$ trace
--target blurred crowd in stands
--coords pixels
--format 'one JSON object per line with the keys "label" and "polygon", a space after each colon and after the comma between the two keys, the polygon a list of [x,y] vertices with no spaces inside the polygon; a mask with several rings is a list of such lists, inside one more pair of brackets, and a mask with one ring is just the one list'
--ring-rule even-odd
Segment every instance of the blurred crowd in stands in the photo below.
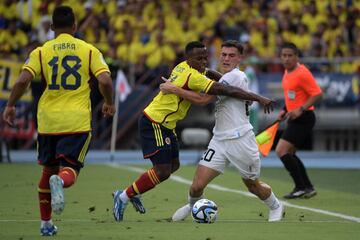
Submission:
{"label": "blurred crowd in stands", "polygon": [[[302,60],[314,72],[340,72],[360,75],[360,0],[0,0],[0,60],[24,62],[29,52],[55,36],[50,28],[52,12],[57,5],[67,5],[73,8],[77,18],[78,26],[76,36],[94,45],[102,51],[115,79],[119,69],[123,70],[133,90],[137,87],[152,90],[144,93],[150,96],[160,82],[159,76],[168,76],[172,67],[184,59],[183,51],[187,41],[202,40],[209,49],[209,67],[214,69],[218,67],[218,57],[222,41],[230,39],[238,40],[245,46],[246,52],[242,68],[249,77],[251,90],[258,92],[260,84],[257,79],[257,72],[266,72],[279,73],[283,71],[279,58],[279,48],[284,41],[292,41],[300,48]],[[92,94],[92,102],[95,115],[94,137],[102,143],[104,138],[97,137],[100,133],[106,133],[105,128],[111,126],[110,122],[100,123],[101,115],[101,95],[96,89]],[[31,85],[34,101],[33,116],[36,116],[36,103],[42,92],[42,83],[38,79]],[[359,92],[356,81],[352,81],[355,95]],[[25,146],[30,146],[34,143],[30,141]],[[136,100],[145,101],[136,96]],[[256,113],[256,104],[252,109]],[[257,118],[251,120],[256,124]],[[129,106],[135,109],[134,104]],[[336,95],[337,91],[331,91]]]}
{"label": "blurred crowd in stands", "polygon": [[78,24],[77,36],[94,45],[102,51],[110,65],[125,68],[132,66],[133,75],[138,79],[151,69],[153,75],[166,73],[176,64],[183,59],[183,50],[186,43],[195,40],[200,40],[207,44],[210,55],[210,67],[216,68],[218,55],[222,40],[238,39],[246,46],[247,52],[245,63],[252,64],[262,62],[266,63],[261,70],[268,71],[282,71],[280,64],[272,64],[278,56],[280,45],[285,41],[292,41],[300,48],[302,57],[310,57],[329,60],[342,58],[340,72],[354,73],[359,71],[360,65],[360,1],[355,0],[253,0],[64,0],[2,0],[0,4],[0,58],[19,60],[23,61],[30,50],[55,36],[50,29],[52,11],[56,5],[70,5],[76,13]]}

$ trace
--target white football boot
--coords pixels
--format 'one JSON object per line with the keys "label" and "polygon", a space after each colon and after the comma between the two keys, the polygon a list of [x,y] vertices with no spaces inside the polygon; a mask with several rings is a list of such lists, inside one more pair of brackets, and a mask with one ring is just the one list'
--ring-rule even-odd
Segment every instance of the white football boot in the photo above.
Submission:
{"label": "white football boot", "polygon": [[176,222],[177,221],[181,221],[186,219],[186,217],[190,215],[191,211],[191,209],[190,204],[187,204],[177,210],[176,211],[173,215],[172,217],[172,221]]}
{"label": "white football boot", "polygon": [[61,214],[63,212],[65,204],[64,195],[63,184],[61,178],[57,175],[52,175],[49,180],[51,193],[51,201],[52,211],[57,214]]}
{"label": "white football boot", "polygon": [[273,210],[270,210],[269,212],[269,216],[268,220],[269,222],[273,222],[280,221],[283,217],[285,208],[283,204],[280,201],[279,203],[279,207]]}

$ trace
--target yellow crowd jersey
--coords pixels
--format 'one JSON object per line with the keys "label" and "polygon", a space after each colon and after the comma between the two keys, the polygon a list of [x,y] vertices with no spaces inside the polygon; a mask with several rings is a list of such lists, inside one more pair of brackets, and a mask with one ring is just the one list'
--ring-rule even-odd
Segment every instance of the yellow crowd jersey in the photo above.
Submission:
{"label": "yellow crowd jersey", "polygon": [[[144,110],[144,114],[152,121],[161,124],[165,127],[169,129],[175,129],[177,121],[183,119],[186,115],[188,110],[191,105],[189,101],[185,100],[174,94],[164,94],[161,91]],[[214,82],[196,70],[192,68],[184,61],[177,65],[173,70],[170,77],[170,81],[175,85],[184,89],[188,90],[192,90],[198,93],[207,93],[211,87]]]}
{"label": "yellow crowd jersey", "polygon": [[60,34],[57,38],[47,42],[41,47],[39,47],[32,51],[23,68],[27,70],[34,76],[40,76],[47,85],[38,103],[38,132],[41,134],[62,134],[87,132],[91,130],[91,114],[90,91],[89,81],[92,74],[96,77],[103,72],[109,72],[109,68],[105,62],[100,51],[93,46],[68,34]]}

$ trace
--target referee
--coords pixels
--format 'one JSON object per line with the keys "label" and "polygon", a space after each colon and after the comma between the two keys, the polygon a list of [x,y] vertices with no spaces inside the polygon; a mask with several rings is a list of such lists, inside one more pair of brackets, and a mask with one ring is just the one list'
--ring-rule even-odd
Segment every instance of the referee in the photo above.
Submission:
{"label": "referee", "polygon": [[281,58],[285,71],[282,80],[282,85],[285,101],[285,108],[279,112],[278,119],[281,121],[288,119],[286,128],[283,133],[276,147],[276,152],[295,183],[294,189],[283,197],[289,199],[304,197],[305,198],[310,198],[316,195],[317,193],[307,174],[304,164],[296,154],[296,150],[302,146],[307,137],[311,134],[316,121],[313,105],[322,98],[322,92],[310,71],[304,65],[299,63],[299,51],[295,44],[291,43],[284,43],[281,48]]}

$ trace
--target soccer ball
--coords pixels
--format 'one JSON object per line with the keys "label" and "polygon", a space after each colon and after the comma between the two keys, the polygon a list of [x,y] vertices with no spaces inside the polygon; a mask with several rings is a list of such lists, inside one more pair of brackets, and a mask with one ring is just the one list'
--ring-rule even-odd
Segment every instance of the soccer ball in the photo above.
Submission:
{"label": "soccer ball", "polygon": [[213,201],[206,199],[199,199],[194,205],[191,211],[191,214],[195,222],[202,223],[213,223],[216,221],[217,215],[217,209],[218,211],[217,205]]}

